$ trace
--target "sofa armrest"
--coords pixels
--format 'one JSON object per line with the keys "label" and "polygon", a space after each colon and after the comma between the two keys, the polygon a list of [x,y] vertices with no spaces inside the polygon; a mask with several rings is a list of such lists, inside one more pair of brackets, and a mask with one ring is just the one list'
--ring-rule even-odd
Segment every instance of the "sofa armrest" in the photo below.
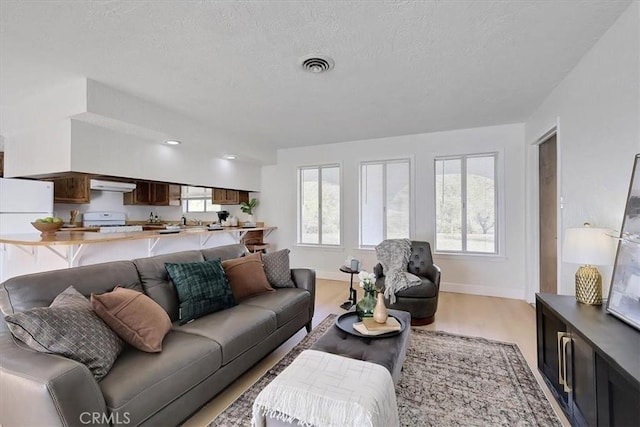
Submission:
{"label": "sofa armrest", "polygon": [[441,277],[441,271],[438,265],[434,264],[427,268],[427,277],[439,288]]}
{"label": "sofa armrest", "polygon": [[[86,366],[61,356],[37,352],[17,344],[9,331],[5,330],[0,332],[0,412],[0,425],[8,426],[19,425],[76,426],[87,425],[103,425],[108,415],[104,399],[98,384]],[[99,414],[94,424],[94,413]]]}
{"label": "sofa armrest", "polygon": [[291,270],[291,276],[297,288],[304,289],[310,292],[311,296],[311,300],[309,310],[309,323],[313,318],[315,307],[315,295],[316,275],[315,270],[306,268],[295,268]]}

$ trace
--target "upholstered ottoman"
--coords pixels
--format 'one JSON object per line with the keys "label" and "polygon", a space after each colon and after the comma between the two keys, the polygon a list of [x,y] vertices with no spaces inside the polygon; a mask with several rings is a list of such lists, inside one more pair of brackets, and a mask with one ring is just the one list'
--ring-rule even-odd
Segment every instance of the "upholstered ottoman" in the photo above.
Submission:
{"label": "upholstered ottoman", "polygon": [[383,338],[365,338],[352,335],[334,326],[330,329],[312,345],[311,349],[330,353],[378,364],[386,368],[392,376],[395,385],[400,379],[402,366],[406,357],[406,352],[409,344],[411,316],[409,312],[398,310],[388,310],[388,312],[405,323],[406,327],[399,335]]}
{"label": "upholstered ottoman", "polygon": [[305,350],[284,370],[260,392],[253,404],[252,426],[263,427],[298,425],[354,427],[399,426],[397,407],[393,382],[389,371],[378,364],[363,361],[314,350]]}

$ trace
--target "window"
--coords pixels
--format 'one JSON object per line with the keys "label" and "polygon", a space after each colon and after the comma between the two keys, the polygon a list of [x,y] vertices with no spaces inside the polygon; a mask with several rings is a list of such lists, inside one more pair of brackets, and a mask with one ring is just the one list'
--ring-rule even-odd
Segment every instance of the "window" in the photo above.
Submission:
{"label": "window", "polygon": [[402,160],[382,161],[361,163],[360,184],[360,247],[367,247],[375,246],[385,239],[410,238],[410,208],[411,204],[410,197],[410,162],[407,158]]}
{"label": "window", "polygon": [[497,240],[497,202],[496,169],[497,154],[468,155],[435,159],[436,229],[436,251],[475,253],[498,253]]}
{"label": "window", "polygon": [[181,198],[182,202],[183,213],[192,213],[215,212],[221,210],[221,206],[212,203],[212,188],[198,187],[182,186]]}
{"label": "window", "polygon": [[340,165],[327,165],[321,166],[299,168],[299,205],[298,228],[298,243],[314,245],[341,245],[341,239],[341,188]]}

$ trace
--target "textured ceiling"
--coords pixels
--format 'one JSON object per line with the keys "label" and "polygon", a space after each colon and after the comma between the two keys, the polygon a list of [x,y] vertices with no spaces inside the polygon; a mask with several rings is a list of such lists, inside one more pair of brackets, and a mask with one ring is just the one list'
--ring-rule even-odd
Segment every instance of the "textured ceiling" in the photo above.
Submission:
{"label": "textured ceiling", "polygon": [[[69,77],[85,76],[183,113],[243,140],[279,148],[518,122],[524,121],[624,10],[631,1],[399,1],[393,2],[287,1],[0,1],[0,104],[9,109],[12,103]],[[312,52],[331,56],[337,64],[331,72],[318,75],[302,72],[298,59]]]}

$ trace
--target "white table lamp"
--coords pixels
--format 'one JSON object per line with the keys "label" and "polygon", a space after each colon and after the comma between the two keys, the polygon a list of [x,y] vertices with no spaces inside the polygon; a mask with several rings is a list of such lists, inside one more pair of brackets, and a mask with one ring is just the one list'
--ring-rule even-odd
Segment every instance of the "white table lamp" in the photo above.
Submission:
{"label": "white table lamp", "polygon": [[563,261],[570,263],[583,264],[577,271],[575,275],[575,293],[577,301],[587,304],[596,305],[602,305],[602,277],[595,265],[608,265],[612,264],[613,251],[612,238],[606,234],[609,230],[602,228],[593,228],[586,222],[584,227],[578,228],[571,228],[566,230],[563,251]]}

